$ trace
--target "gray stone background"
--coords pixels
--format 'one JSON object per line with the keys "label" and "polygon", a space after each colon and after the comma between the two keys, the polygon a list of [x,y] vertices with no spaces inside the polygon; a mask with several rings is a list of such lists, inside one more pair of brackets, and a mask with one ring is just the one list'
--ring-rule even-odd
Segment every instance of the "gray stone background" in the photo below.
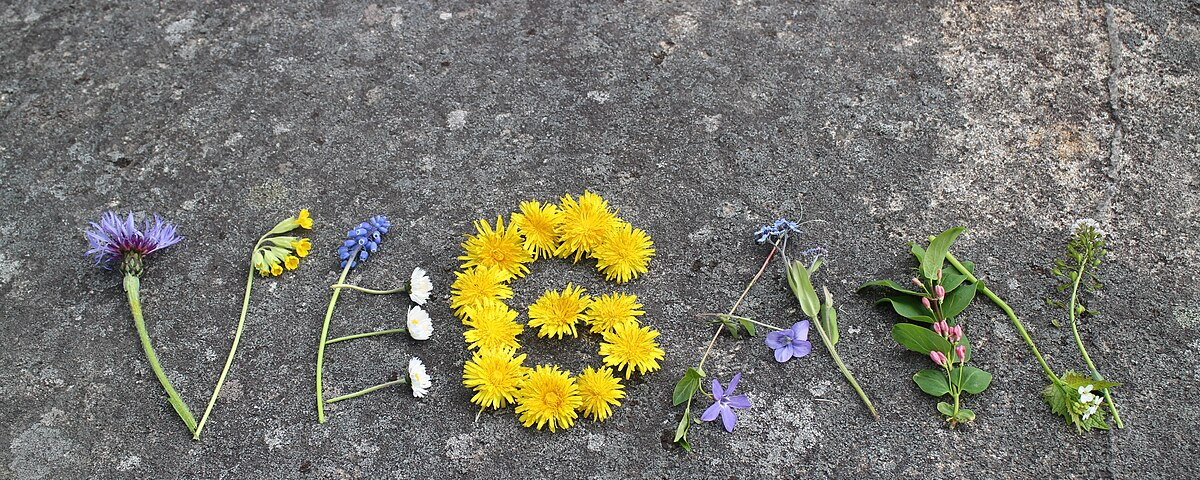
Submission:
{"label": "gray stone background", "polygon": [[[1200,320],[1197,271],[1200,8],[1196,2],[781,2],[767,1],[595,2],[124,2],[12,1],[0,7],[0,343],[0,478],[197,478],[552,477],[564,478],[822,476],[989,478],[1047,477],[1196,478],[1198,459]],[[474,219],[508,213],[523,199],[549,199],[595,190],[653,236],[658,251],[649,274],[624,288],[642,298],[667,353],[663,370],[629,385],[629,400],[603,425],[587,421],[556,435],[521,428],[510,410],[475,417],[459,375],[467,354],[446,300],[461,241]],[[980,301],[964,317],[978,346],[975,364],[997,375],[991,389],[966,401],[979,414],[975,424],[950,432],[909,377],[929,362],[896,346],[887,334],[896,317],[853,289],[864,280],[907,277],[906,243],[960,223],[971,228],[955,247],[1023,317],[1055,369],[1082,368],[1068,332],[1050,328],[1051,264],[1076,218],[1097,217],[1113,235],[1103,275],[1109,286],[1090,301],[1102,313],[1082,326],[1101,370],[1125,385],[1116,391],[1128,429],[1079,435],[1050,414],[1039,397],[1042,374],[1003,314]],[[829,247],[832,262],[818,277],[840,304],[844,336],[840,350],[881,409],[882,421],[869,419],[824,352],[780,366],[760,341],[721,340],[706,369],[724,379],[740,370],[753,403],[732,435],[709,423],[692,430],[697,453],[683,454],[668,441],[680,412],[667,406],[673,381],[697,358],[712,331],[695,314],[727,309],[767,253],[748,233],[777,216],[817,219],[797,241]],[[216,379],[239,311],[248,250],[261,232],[303,205],[313,209],[315,253],[284,278],[257,282],[242,351],[204,439],[194,443],[171,411],[140,350],[116,273],[95,268],[84,257],[83,229],[105,209],[159,212],[179,224],[186,241],[151,258],[142,291],[151,334],[171,378],[198,415]],[[334,392],[349,392],[401,372],[411,354],[424,358],[435,380],[431,396],[416,402],[404,387],[338,405],[325,425],[316,424],[312,388],[315,343],[337,264],[332,253],[345,229],[373,214],[388,214],[397,225],[382,251],[350,279],[368,286],[396,285],[417,264],[432,270],[438,289],[429,309],[439,323],[434,339],[418,344],[394,336],[330,350],[328,380]],[[613,289],[588,266],[542,260],[516,287],[522,309],[545,289],[578,282],[596,293]],[[404,300],[347,295],[336,312],[335,335],[393,326],[406,306]],[[799,315],[776,266],[753,293],[741,312],[783,325]],[[596,361],[594,337],[575,343],[528,342],[532,359],[576,368]]]}

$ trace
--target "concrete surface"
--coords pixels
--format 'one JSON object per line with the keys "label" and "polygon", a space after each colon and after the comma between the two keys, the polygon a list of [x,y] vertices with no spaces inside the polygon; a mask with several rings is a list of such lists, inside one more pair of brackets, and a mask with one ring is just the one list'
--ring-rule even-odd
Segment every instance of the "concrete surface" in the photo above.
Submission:
{"label": "concrete surface", "polygon": [[[0,365],[0,478],[666,478],[724,477],[1193,478],[1200,476],[1200,366],[1200,302],[1198,298],[1200,8],[1193,2],[776,2],[770,1],[576,2],[78,2],[36,1],[0,4]],[[667,352],[664,370],[630,386],[630,400],[605,424],[586,422],[556,435],[521,428],[510,410],[478,420],[459,379],[466,352],[446,300],[459,242],[473,220],[510,212],[521,200],[597,191],[654,238],[658,252],[649,274],[626,289],[642,298]],[[986,302],[970,308],[968,330],[979,343],[975,364],[997,374],[991,390],[968,400],[980,418],[968,428],[949,432],[909,377],[927,362],[895,345],[887,334],[896,317],[852,290],[868,278],[903,278],[910,264],[904,243],[960,223],[971,228],[956,247],[1021,314],[1056,369],[1081,368],[1068,333],[1049,327],[1050,265],[1077,217],[1096,217],[1114,234],[1103,276],[1109,287],[1091,301],[1103,314],[1083,325],[1102,372],[1125,385],[1116,392],[1128,429],[1079,435],[1051,416],[1039,397],[1041,374],[1005,318]],[[668,441],[680,411],[668,407],[671,387],[712,333],[694,315],[728,308],[765,254],[748,233],[779,215],[819,220],[798,240],[830,248],[833,262],[819,276],[842,309],[843,354],[883,411],[878,424],[866,416],[824,352],[781,366],[760,343],[723,340],[707,369],[723,378],[744,371],[743,388],[755,404],[731,435],[710,424],[692,430],[697,453],[683,454]],[[258,282],[243,350],[205,438],[194,443],[173,415],[138,346],[117,275],[90,266],[81,231],[104,209],[158,211],[179,224],[186,241],[152,258],[142,283],[148,323],[168,373],[193,409],[201,410],[221,365],[240,304],[247,252],[256,235],[300,205],[313,210],[315,253],[287,278]],[[316,339],[337,263],[332,252],[345,229],[373,214],[388,214],[397,225],[385,248],[351,279],[369,286],[396,284],[417,264],[432,270],[438,289],[430,310],[440,323],[433,340],[419,344],[393,337],[330,350],[330,389],[345,393],[401,372],[410,354],[424,357],[435,380],[431,397],[416,402],[402,389],[336,406],[327,425],[316,424],[311,387]],[[333,328],[343,334],[393,325],[404,301],[346,295]],[[517,286],[519,306],[568,280],[609,290],[590,267],[543,261]],[[797,312],[776,269],[741,310],[760,319],[789,323]],[[575,367],[594,360],[595,340],[536,348],[536,358]]]}

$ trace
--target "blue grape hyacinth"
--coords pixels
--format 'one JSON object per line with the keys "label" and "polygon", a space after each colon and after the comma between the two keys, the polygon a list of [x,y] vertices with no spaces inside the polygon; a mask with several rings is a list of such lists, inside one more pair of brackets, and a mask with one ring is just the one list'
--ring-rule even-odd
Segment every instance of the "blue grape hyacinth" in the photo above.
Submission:
{"label": "blue grape hyacinth", "polygon": [[362,223],[347,232],[347,239],[338,249],[341,268],[345,268],[348,262],[351,269],[366,260],[370,254],[376,252],[382,239],[382,235],[387,233],[391,225],[385,216],[380,215],[371,217],[367,222]]}

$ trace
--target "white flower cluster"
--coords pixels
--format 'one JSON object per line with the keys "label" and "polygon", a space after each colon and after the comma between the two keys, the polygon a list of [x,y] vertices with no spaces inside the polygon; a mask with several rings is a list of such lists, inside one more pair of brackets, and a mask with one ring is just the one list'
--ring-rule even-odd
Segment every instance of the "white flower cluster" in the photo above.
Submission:
{"label": "white flower cluster", "polygon": [[424,305],[430,296],[433,288],[433,285],[425,270],[418,267],[413,270],[410,278],[409,291],[409,295],[411,300],[419,305]]}
{"label": "white flower cluster", "polygon": [[1103,237],[1107,234],[1100,226],[1099,222],[1090,218],[1082,218],[1077,220],[1073,223],[1071,231],[1073,235],[1078,235],[1083,231],[1089,227],[1094,230],[1099,237]]}
{"label": "white flower cluster", "polygon": [[1091,383],[1087,385],[1079,387],[1077,392],[1080,394],[1078,408],[1083,411],[1081,419],[1086,420],[1096,413],[1103,401],[1102,397],[1092,393],[1094,387]]}

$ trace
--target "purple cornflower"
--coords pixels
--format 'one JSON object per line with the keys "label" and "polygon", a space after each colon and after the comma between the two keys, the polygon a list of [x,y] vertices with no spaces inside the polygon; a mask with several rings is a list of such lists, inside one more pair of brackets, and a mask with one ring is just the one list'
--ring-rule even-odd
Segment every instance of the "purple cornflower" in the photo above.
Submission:
{"label": "purple cornflower", "polygon": [[102,215],[99,223],[92,222],[90,227],[84,231],[89,243],[89,249],[84,256],[94,256],[96,264],[109,268],[112,261],[123,261],[122,269],[137,276],[141,273],[141,257],[178,243],[183,238],[176,234],[176,226],[163,220],[155,213],[153,223],[148,219],[144,219],[140,229],[135,222],[133,213],[129,212],[124,220],[117,214],[111,211],[105,211]]}
{"label": "purple cornflower", "polygon": [[771,332],[765,338],[766,345],[774,350],[774,355],[777,362],[782,363],[789,361],[793,357],[799,358],[808,355],[812,349],[812,344],[807,340],[810,323],[807,319],[794,324],[790,329]]}
{"label": "purple cornflower", "polygon": [[736,423],[736,415],[733,409],[746,409],[751,407],[751,403],[745,395],[733,395],[740,378],[740,373],[734,375],[730,381],[728,391],[723,390],[718,380],[713,378],[712,389],[714,402],[702,415],[700,419],[707,422],[715,420],[719,415],[726,430],[732,432]]}
{"label": "purple cornflower", "polygon": [[349,261],[351,270],[367,259],[370,253],[376,252],[382,239],[382,235],[387,233],[390,227],[390,223],[385,216],[373,216],[366,222],[361,223],[346,234],[348,238],[338,249],[341,267],[345,268]]}
{"label": "purple cornflower", "polygon": [[756,243],[761,244],[765,244],[773,237],[780,237],[785,236],[792,231],[798,233],[801,231],[797,222],[787,220],[780,217],[780,219],[775,220],[773,224],[764,226],[754,233],[758,238]]}

